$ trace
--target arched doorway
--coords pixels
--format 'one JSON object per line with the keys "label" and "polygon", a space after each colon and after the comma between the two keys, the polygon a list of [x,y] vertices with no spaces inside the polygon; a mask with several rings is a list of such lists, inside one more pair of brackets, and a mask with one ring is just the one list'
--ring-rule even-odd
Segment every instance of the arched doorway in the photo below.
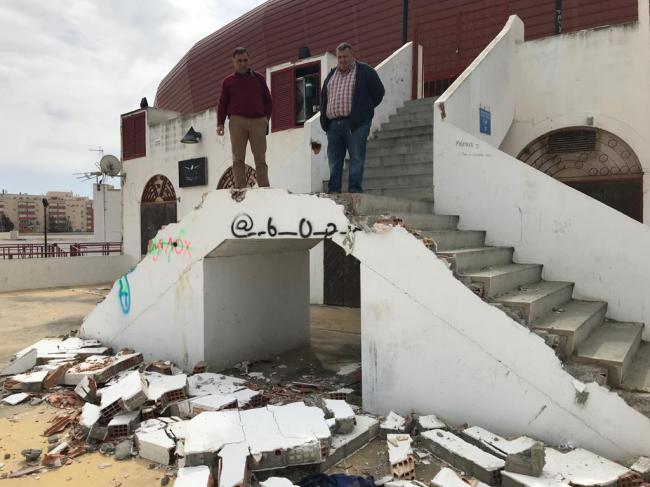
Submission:
{"label": "arched doorway", "polygon": [[637,156],[628,144],[619,137],[604,130],[588,127],[571,127],[547,133],[529,144],[517,157],[527,164],[590,196],[638,221],[643,222],[643,171]]}
{"label": "arched doorway", "polygon": [[[234,188],[234,176],[232,166],[225,170],[220,179],[217,186],[217,189],[223,189]],[[254,168],[246,164],[246,172],[247,186],[253,188],[257,183],[256,176],[256,172]]]}
{"label": "arched doorway", "polygon": [[166,224],[177,222],[177,203],[175,191],[173,185],[169,179],[162,175],[155,175],[147,183],[143,191],[141,199],[141,216],[140,220],[141,230],[141,251],[142,255],[146,255],[149,241],[154,238],[159,229]]}

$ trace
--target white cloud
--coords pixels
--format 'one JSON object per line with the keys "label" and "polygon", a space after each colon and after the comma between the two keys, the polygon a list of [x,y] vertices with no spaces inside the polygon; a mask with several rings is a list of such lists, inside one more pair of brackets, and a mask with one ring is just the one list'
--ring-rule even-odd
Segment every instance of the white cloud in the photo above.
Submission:
{"label": "white cloud", "polygon": [[119,156],[119,114],[138,108],[141,96],[153,103],[158,83],[195,42],[260,4],[262,0],[235,1],[231,0],[67,0],[63,2],[35,0],[4,0],[0,6],[0,140],[0,188],[15,192],[41,193],[50,190],[69,190],[88,195],[91,191],[89,183],[77,182],[72,173],[94,170],[93,163],[98,157],[88,150],[102,145],[105,151]]}

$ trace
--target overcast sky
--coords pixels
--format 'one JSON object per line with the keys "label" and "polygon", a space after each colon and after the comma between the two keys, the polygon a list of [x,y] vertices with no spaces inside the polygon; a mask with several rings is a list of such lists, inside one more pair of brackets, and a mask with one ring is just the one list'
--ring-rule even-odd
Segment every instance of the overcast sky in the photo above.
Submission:
{"label": "overcast sky", "polygon": [[140,99],[145,95],[152,106],[158,83],[195,42],[260,4],[261,0],[1,0],[0,12],[0,190],[41,194],[50,190],[69,191],[88,196],[92,193],[91,183],[78,181],[72,173],[93,171],[99,154],[88,150],[102,147],[106,153],[120,156],[119,115],[139,107]]}

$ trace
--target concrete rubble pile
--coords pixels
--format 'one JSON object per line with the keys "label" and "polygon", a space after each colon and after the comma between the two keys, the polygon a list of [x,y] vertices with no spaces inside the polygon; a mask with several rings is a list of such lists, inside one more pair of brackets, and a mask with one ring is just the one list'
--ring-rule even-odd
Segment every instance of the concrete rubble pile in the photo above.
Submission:
{"label": "concrete rubble pile", "polygon": [[0,477],[19,477],[50,468],[61,468],[87,452],[98,451],[122,460],[136,456],[169,471],[169,477],[176,476],[174,486],[292,486],[307,475],[334,470],[347,463],[363,447],[384,444],[385,453],[380,454],[387,476],[372,481],[374,485],[396,486],[477,487],[488,485],[509,487],[558,486],[610,486],[625,487],[650,486],[650,458],[632,459],[628,468],[583,449],[553,448],[526,436],[508,439],[477,426],[452,427],[433,414],[401,416],[392,411],[381,420],[360,411],[354,389],[347,386],[359,380],[359,366],[345,366],[328,380],[272,382],[259,372],[249,372],[246,362],[229,375],[208,372],[202,363],[187,373],[168,361],[145,362],[141,353],[124,349],[115,354],[101,343],[73,338],[43,340],[17,353],[14,360],[2,370],[2,403],[13,406],[29,401],[34,406],[44,400],[62,412],[54,416],[42,434],[53,439],[49,452],[33,449],[23,451],[26,462],[18,471],[2,473]]}

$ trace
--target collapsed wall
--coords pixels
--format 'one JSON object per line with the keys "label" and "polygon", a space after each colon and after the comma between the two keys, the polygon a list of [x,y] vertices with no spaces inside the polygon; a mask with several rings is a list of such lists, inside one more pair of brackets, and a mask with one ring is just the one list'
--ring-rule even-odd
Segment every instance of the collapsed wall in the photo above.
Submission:
{"label": "collapsed wall", "polygon": [[404,229],[376,225],[373,231],[362,231],[348,220],[342,208],[329,199],[313,195],[292,195],[283,190],[261,189],[242,192],[212,191],[195,211],[159,232],[146,258],[134,270],[114,284],[110,294],[85,320],[81,333],[117,348],[134,347],[149,358],[174,360],[186,369],[205,358],[214,369],[242,360],[253,360],[307,343],[309,334],[308,249],[327,237],[352,253],[361,263],[363,397],[365,410],[375,413],[418,411],[425,414],[434,411],[448,422],[480,424],[503,436],[514,432],[539,438],[550,444],[580,446],[615,459],[649,453],[650,420],[627,405],[620,397],[593,383],[585,385],[572,378],[542,339],[483,301],[457,281],[441,260]]}

